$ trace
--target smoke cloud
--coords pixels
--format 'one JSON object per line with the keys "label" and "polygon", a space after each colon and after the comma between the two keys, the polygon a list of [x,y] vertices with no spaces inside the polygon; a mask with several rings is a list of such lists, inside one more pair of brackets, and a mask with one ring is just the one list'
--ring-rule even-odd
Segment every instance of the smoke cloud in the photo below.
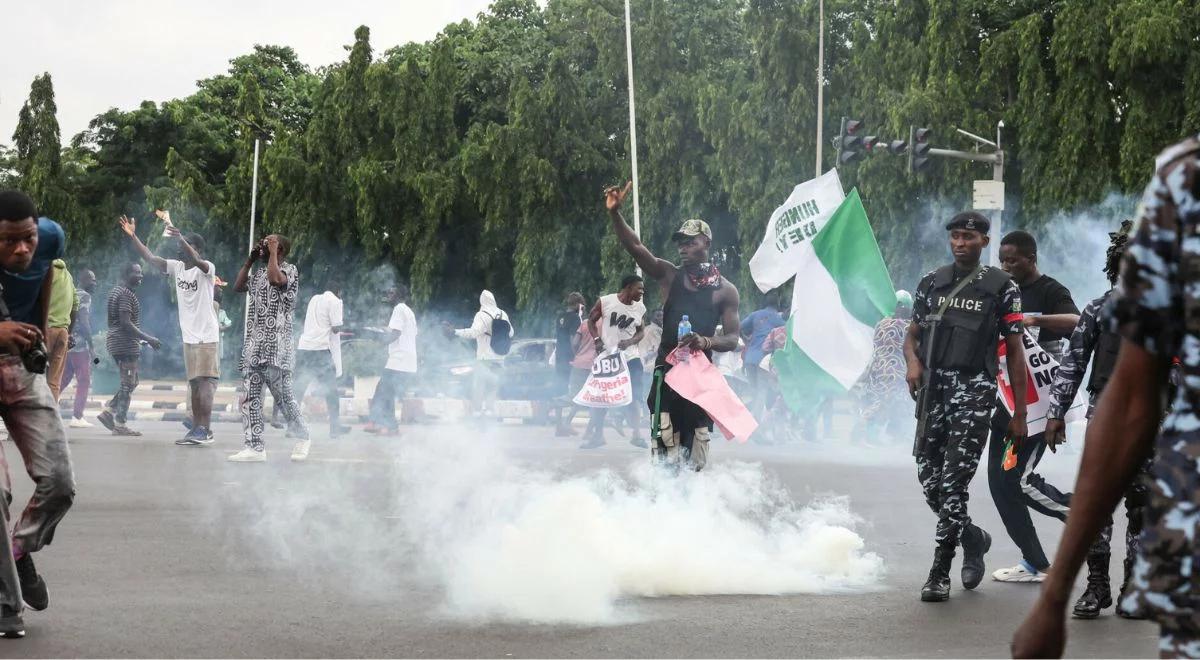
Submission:
{"label": "smoke cloud", "polygon": [[432,585],[443,595],[442,610],[449,616],[473,619],[588,625],[612,623],[635,616],[626,600],[639,597],[717,594],[841,593],[879,589],[884,569],[881,557],[866,551],[847,498],[828,496],[799,507],[785,488],[753,463],[721,462],[702,473],[673,478],[646,464],[643,456],[625,474],[603,468],[568,474],[516,462],[495,444],[468,431],[449,433],[440,428],[436,437],[407,438],[388,467],[393,510],[385,520],[361,506],[368,496],[353,472],[315,464],[305,467],[304,483],[291,483],[284,494],[272,477],[226,491],[219,517],[237,528],[231,539],[242,554],[248,546],[301,567],[309,560],[336,572],[356,591],[398,588],[398,574]]}

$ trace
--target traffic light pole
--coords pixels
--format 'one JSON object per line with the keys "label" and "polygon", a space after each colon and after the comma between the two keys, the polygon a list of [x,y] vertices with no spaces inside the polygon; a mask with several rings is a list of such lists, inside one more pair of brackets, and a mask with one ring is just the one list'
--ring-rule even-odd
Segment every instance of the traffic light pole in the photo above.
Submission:
{"label": "traffic light pole", "polygon": [[874,135],[859,136],[859,131],[864,129],[863,121],[842,116],[839,133],[834,145],[837,152],[837,165],[842,166],[859,160],[878,151],[880,146],[886,146],[887,152],[896,155],[908,154],[908,171],[914,174],[923,170],[928,164],[931,157],[947,158],[975,162],[991,163],[993,167],[993,182],[975,181],[975,196],[972,206],[979,210],[991,210],[991,227],[989,233],[989,265],[999,266],[999,245],[1002,234],[1002,218],[1004,203],[1004,167],[1005,153],[1001,145],[1001,131],[1004,126],[1003,121],[998,122],[995,142],[958,128],[954,130],[993,151],[985,153],[933,148],[929,141],[933,130],[926,127],[909,126],[909,141],[896,140],[886,141]]}

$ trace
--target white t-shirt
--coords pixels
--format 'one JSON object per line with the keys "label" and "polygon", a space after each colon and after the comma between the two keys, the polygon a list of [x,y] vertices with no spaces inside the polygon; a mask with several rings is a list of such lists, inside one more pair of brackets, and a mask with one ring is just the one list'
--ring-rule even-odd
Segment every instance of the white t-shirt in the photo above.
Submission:
{"label": "white t-shirt", "polygon": [[394,308],[388,325],[389,329],[400,331],[400,336],[388,346],[388,358],[385,368],[389,370],[412,373],[416,372],[418,363],[416,348],[416,339],[418,332],[415,316],[411,309],[404,303],[399,303]]}
{"label": "white t-shirt", "polygon": [[166,272],[175,279],[178,314],[184,344],[215,343],[219,341],[219,326],[213,304],[216,276],[214,264],[206,261],[208,272],[204,272],[198,267],[186,268],[181,260],[166,259]]}
{"label": "white t-shirt", "polygon": [[343,301],[330,291],[326,291],[321,294],[312,296],[307,307],[303,330],[298,342],[298,349],[308,351],[331,350],[335,336],[331,329],[343,325]]}
{"label": "white t-shirt", "polygon": [[[642,324],[646,311],[645,305],[640,301],[627,305],[621,302],[617,294],[610,294],[600,298],[601,312],[601,319],[597,322],[606,350],[612,350],[620,341],[632,338]],[[641,358],[639,347],[635,344],[625,348],[623,352],[627,361]]]}

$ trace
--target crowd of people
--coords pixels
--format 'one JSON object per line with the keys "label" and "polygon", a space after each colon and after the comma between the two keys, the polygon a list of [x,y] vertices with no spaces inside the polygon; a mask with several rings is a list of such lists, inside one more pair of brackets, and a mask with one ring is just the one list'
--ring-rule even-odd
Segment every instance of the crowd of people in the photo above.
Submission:
{"label": "crowd of people", "polygon": [[[1068,288],[1039,269],[1037,239],[1027,231],[1011,231],[1000,240],[1000,269],[981,264],[991,221],[975,211],[959,212],[946,225],[953,261],[923,277],[912,292],[897,291],[894,312],[875,326],[874,354],[857,390],[861,420],[855,434],[912,434],[916,474],[935,520],[933,561],[919,600],[938,603],[950,599],[952,562],[961,547],[961,585],[970,590],[982,584],[993,539],[968,513],[968,488],[986,451],[988,487],[1006,532],[1022,556],[1015,565],[991,572],[994,581],[1043,584],[1040,598],[1013,639],[1016,656],[1061,654],[1067,601],[1078,568],[1088,565],[1086,587],[1071,610],[1078,619],[1094,619],[1116,602],[1120,616],[1155,619],[1162,627],[1160,651],[1168,655],[1200,655],[1200,627],[1194,590],[1198,406],[1195,384],[1200,377],[1198,269],[1200,143],[1200,137],[1175,146],[1160,157],[1137,220],[1112,231],[1104,271],[1111,289],[1079,310]],[[772,404],[770,355],[786,342],[787,312],[775,297],[742,319],[739,292],[710,259],[713,231],[704,220],[687,219],[672,236],[679,264],[654,255],[620,214],[629,185],[603,192],[612,232],[640,269],[591,303],[579,291],[569,294],[556,323],[554,368],[559,416],[556,435],[569,438],[588,381],[615,364],[634,394],[620,416],[634,443],[674,470],[702,470],[709,462],[713,418],[668,382],[669,371],[700,353],[719,366],[736,353],[749,386],[747,398],[760,415]],[[97,362],[90,316],[97,280],[93,271],[69,272],[62,226],[38,214],[32,199],[18,191],[2,191],[0,203],[0,414],[35,483],[35,493],[16,523],[9,524],[10,487],[6,475],[0,511],[7,529],[0,552],[0,635],[22,636],[21,610],[46,608],[49,593],[31,555],[49,542],[75,496],[72,467],[57,397],[70,381],[77,383],[69,426],[83,428],[90,370]],[[287,237],[272,233],[253,246],[231,286],[246,297],[247,319],[238,367],[243,446],[229,461],[266,461],[266,393],[271,393],[297,462],[309,455],[312,434],[298,399],[311,385],[327,410],[330,439],[344,435],[337,382],[343,372],[342,339],[348,335],[341,282],[331,278],[309,299],[298,341],[292,334],[301,277]],[[128,423],[143,349],[159,350],[163,342],[144,331],[138,291],[145,266],[173,281],[187,382],[189,414],[180,446],[211,446],[213,401],[220,375],[221,331],[231,325],[220,307],[222,282],[198,234],[183,234],[167,222],[171,259],[155,254],[139,239],[135,220],[122,216],[118,223],[138,261],[127,262],[107,296],[105,349],[118,369],[121,385],[96,418],[115,435],[137,436]],[[392,312],[379,337],[385,359],[365,430],[382,435],[399,434],[395,402],[411,387],[417,368],[418,323],[403,285],[393,286],[380,299]],[[469,396],[472,415],[494,415],[498,384],[516,332],[511,318],[485,289],[469,327],[443,326],[445,335],[476,343]],[[1080,387],[1087,391],[1087,441],[1074,493],[1063,492],[1036,472],[1047,451],[1062,445]],[[1113,508],[1124,496],[1128,521],[1123,576],[1115,602],[1109,579]],[[1066,522],[1054,563],[1045,555],[1030,511]],[[606,407],[591,407],[582,449],[603,447]],[[1031,420],[1029,392],[1048,391],[1045,415]],[[649,284],[656,284],[664,306],[650,313],[642,300]],[[1044,383],[1035,367],[1057,363]]]}

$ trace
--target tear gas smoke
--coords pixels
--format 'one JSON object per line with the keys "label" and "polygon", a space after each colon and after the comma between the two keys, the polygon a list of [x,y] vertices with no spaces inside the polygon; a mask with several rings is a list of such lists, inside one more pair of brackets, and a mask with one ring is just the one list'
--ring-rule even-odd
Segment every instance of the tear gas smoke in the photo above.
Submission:
{"label": "tear gas smoke", "polygon": [[[1038,264],[1041,272],[1058,280],[1070,289],[1080,307],[1107,290],[1109,285],[1102,271],[1109,242],[1108,233],[1118,229],[1122,220],[1132,218],[1138,200],[1136,196],[1110,193],[1100,203],[1055,213],[1042,225],[1024,228],[1034,236],[1038,244]],[[951,260],[945,223],[959,208],[946,204],[931,205],[921,217],[918,246],[913,255],[919,265],[917,278]],[[908,272],[907,264],[889,263],[889,269],[894,273]],[[897,281],[896,287],[915,291],[916,281]],[[1007,217],[1000,236],[1018,228]],[[983,259],[987,260],[986,250]]]}
{"label": "tear gas smoke", "polygon": [[1044,227],[1032,231],[1038,241],[1038,258],[1040,271],[1061,281],[1072,293],[1081,310],[1086,303],[1108,290],[1109,284],[1103,272],[1109,241],[1108,233],[1119,229],[1122,220],[1134,218],[1138,197],[1111,193],[1101,203],[1071,212],[1063,211],[1053,216]]}
{"label": "tear gas smoke", "polygon": [[348,472],[325,469],[304,474],[317,484],[291,484],[282,492],[269,476],[226,495],[222,520],[244,522],[237,548],[254,547],[272,557],[296,560],[298,552],[326,568],[358,576],[351,584],[397,585],[396,576],[378,575],[382,568],[435,584],[444,594],[444,611],[453,616],[548,623],[605,624],[630,616],[622,600],[650,596],[721,594],[839,593],[878,589],[883,572],[882,559],[865,550],[846,498],[827,497],[802,507],[757,465],[734,462],[720,463],[700,474],[671,478],[641,461],[624,475],[606,469],[566,475],[512,461],[493,443],[476,432],[443,429],[420,438],[407,439],[389,469],[398,524],[388,527],[365,509]]}

